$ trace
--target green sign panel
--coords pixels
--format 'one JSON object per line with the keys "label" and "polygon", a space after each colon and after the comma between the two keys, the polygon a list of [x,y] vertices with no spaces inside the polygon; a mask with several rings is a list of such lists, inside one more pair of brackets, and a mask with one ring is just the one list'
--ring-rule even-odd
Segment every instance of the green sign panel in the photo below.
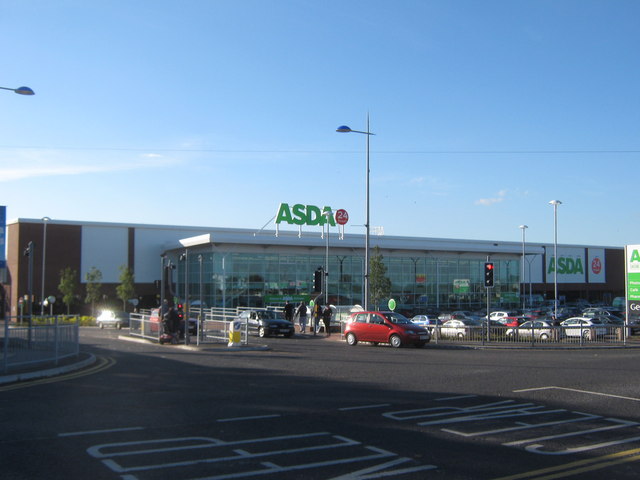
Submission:
{"label": "green sign panel", "polygon": [[456,294],[460,294],[469,293],[470,289],[470,280],[468,279],[454,279],[453,282],[453,292]]}
{"label": "green sign panel", "polygon": [[627,279],[626,285],[627,287],[627,301],[640,301],[640,245],[628,245],[625,250]]}
{"label": "green sign panel", "polygon": [[275,221],[276,224],[285,223],[295,225],[322,226],[328,222],[331,226],[336,226],[335,220],[331,207],[326,206],[321,209],[319,207],[311,205],[296,204],[291,207],[286,203],[281,203],[278,210]]}

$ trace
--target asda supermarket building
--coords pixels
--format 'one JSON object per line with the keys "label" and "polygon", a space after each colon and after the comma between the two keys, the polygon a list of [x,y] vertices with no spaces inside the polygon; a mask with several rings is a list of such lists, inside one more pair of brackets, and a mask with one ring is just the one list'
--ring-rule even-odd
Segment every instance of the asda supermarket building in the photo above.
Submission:
{"label": "asda supermarket building", "polygon": [[[305,215],[303,206],[294,206],[284,213],[280,210],[273,229],[260,230],[68,221],[53,219],[19,219],[6,222],[6,262],[0,273],[2,314],[16,316],[31,297],[34,314],[41,312],[41,299],[55,296],[54,311],[65,312],[59,286],[61,270],[69,267],[77,273],[79,305],[84,305],[86,274],[94,268],[100,271],[104,304],[120,305],[115,293],[122,266],[133,269],[138,308],[149,308],[157,305],[161,297],[161,285],[167,284],[178,299],[184,301],[185,284],[191,302],[202,299],[207,306],[267,306],[312,299],[314,271],[327,263],[328,279],[327,292],[330,303],[337,305],[363,304],[365,235],[345,232],[332,215]],[[370,236],[370,258],[381,255],[398,309],[407,313],[484,308],[487,291],[484,285],[484,264],[488,258],[495,264],[495,287],[489,290],[491,303],[512,306],[522,305],[524,295],[527,302],[554,299],[554,277],[557,272],[558,297],[567,301],[583,299],[593,302],[610,302],[615,297],[624,295],[624,248],[561,244],[557,245],[558,261],[554,262],[554,244],[374,235]],[[162,271],[171,271],[171,282],[162,282]],[[283,223],[296,224],[296,229],[283,230]],[[23,255],[31,241],[31,256]]]}

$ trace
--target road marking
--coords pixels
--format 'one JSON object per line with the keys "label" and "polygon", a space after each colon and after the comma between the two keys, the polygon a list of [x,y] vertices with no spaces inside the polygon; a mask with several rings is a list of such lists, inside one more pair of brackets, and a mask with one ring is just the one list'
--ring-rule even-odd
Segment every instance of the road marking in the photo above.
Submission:
{"label": "road marking", "polygon": [[279,414],[272,414],[270,415],[252,416],[231,418],[221,419],[215,420],[218,422],[222,423],[227,422],[244,421],[261,419],[274,418],[278,418],[282,416]]}
{"label": "road marking", "polygon": [[572,462],[560,465],[503,477],[497,478],[493,480],[520,480],[524,479],[537,480],[549,480],[562,478],[577,475],[577,474],[601,469],[616,465],[640,460],[640,448],[629,450],[594,458]]}
{"label": "road marking", "polygon": [[1,387],[0,386],[0,391],[7,391],[31,387],[44,384],[54,383],[77,378],[98,373],[111,367],[117,363],[113,358],[107,357],[99,357],[98,355],[96,363],[91,367],[83,370],[41,379],[22,382]]}
{"label": "road marking", "polygon": [[58,437],[65,437],[78,436],[99,434],[120,432],[129,431],[144,430],[144,427],[129,427],[125,428],[119,428],[113,429],[99,430],[76,432],[72,432],[62,433],[58,434]]}
{"label": "road marking", "polygon": [[362,410],[360,409],[370,409],[386,407],[392,405],[387,403],[388,404],[380,404],[368,405],[349,407],[338,408],[339,411]]}
{"label": "road marking", "polygon": [[545,387],[541,387],[525,389],[515,390],[512,392],[517,393],[536,391],[547,390],[559,390],[568,391],[587,394],[607,397],[633,401],[640,402],[640,398],[630,397],[599,392],[590,391],[570,388],[554,386],[549,386]]}

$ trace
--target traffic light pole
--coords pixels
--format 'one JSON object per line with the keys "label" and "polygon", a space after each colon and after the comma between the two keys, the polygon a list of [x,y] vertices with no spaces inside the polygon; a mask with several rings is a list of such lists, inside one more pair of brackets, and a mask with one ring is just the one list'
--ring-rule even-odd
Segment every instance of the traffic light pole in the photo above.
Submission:
{"label": "traffic light pole", "polygon": [[[486,300],[487,320],[486,324],[487,326],[486,339],[488,343],[490,340],[490,288],[492,287],[486,286]],[[489,263],[490,261],[490,255],[487,255],[487,259],[486,262]],[[485,281],[485,286],[486,284],[486,279]],[[486,270],[486,265],[485,268]]]}

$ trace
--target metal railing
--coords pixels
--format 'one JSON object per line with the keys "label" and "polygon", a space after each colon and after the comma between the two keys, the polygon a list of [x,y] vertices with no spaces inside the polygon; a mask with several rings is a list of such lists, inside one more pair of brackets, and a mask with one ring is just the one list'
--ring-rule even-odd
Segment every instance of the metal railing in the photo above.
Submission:
{"label": "metal railing", "polygon": [[4,320],[1,343],[2,347],[2,371],[5,373],[13,369],[42,364],[49,364],[58,365],[60,360],[79,355],[79,323],[73,320],[77,317],[61,316],[35,316],[30,319],[26,317],[21,318],[29,323],[27,325],[10,322],[13,317],[9,317]]}

